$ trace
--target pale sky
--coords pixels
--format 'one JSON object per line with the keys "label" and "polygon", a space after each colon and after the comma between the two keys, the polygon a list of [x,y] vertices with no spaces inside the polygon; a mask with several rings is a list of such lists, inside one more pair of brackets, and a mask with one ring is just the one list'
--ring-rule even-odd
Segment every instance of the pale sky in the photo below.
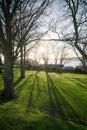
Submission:
{"label": "pale sky", "polygon": [[[32,51],[29,55],[29,58],[34,59],[36,58],[38,61],[39,62],[43,64],[44,62],[42,58],[42,55],[46,55],[47,54],[49,58],[49,59],[48,63],[53,64],[54,64],[54,50],[58,50],[59,46],[68,45],[62,42],[58,42],[48,41],[49,42],[43,41],[45,42],[40,42],[40,45],[34,49]],[[59,21],[59,17],[63,15],[62,12],[63,11],[62,6],[62,1],[60,1],[56,0],[49,9],[48,8],[47,14],[51,14],[49,16],[45,16],[41,17],[41,21],[43,26],[42,25],[41,29],[44,33],[45,29],[46,31],[49,25],[49,22],[52,21],[52,23],[50,24],[55,25],[54,23],[56,23],[58,28],[58,32],[62,30],[59,29],[65,24],[67,23],[65,22],[61,22]],[[50,31],[42,38],[49,39],[57,39],[58,37],[59,36],[55,33],[51,31]],[[76,56],[72,48],[72,47],[69,46],[68,52],[69,54],[68,58],[69,57],[76,57]],[[70,66],[74,66],[75,68],[75,66],[80,64],[80,63],[75,61],[74,63],[73,61],[67,64],[65,64],[65,66],[70,65]],[[69,29],[65,30],[63,30],[67,32],[68,30]],[[72,27],[71,28],[72,30]]]}

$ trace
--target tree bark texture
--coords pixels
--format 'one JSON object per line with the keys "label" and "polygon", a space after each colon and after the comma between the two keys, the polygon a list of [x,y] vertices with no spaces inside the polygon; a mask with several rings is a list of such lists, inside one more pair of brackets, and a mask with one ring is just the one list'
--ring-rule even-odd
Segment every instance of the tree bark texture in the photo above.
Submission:
{"label": "tree bark texture", "polygon": [[11,56],[10,51],[6,51],[6,52],[4,56],[4,72],[3,76],[4,82],[4,87],[3,96],[6,98],[15,98],[16,96],[15,91],[14,93],[14,89],[13,78],[14,80],[13,73],[13,67],[12,54]]}

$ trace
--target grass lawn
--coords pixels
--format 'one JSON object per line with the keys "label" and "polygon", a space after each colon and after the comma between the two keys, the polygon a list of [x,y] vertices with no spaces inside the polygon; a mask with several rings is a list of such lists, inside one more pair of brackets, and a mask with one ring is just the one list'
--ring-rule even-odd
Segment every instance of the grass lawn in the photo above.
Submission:
{"label": "grass lawn", "polygon": [[[20,78],[19,71],[15,70],[14,75],[15,75],[14,80],[14,89],[18,96],[16,99],[8,101],[1,99],[0,100],[0,130],[87,130],[87,75],[83,74],[75,74],[65,73],[61,75],[59,75],[55,73],[51,73],[31,71],[27,71],[26,74],[26,78],[22,80]],[[2,75],[0,75],[0,90],[1,92],[3,88],[3,84]]]}

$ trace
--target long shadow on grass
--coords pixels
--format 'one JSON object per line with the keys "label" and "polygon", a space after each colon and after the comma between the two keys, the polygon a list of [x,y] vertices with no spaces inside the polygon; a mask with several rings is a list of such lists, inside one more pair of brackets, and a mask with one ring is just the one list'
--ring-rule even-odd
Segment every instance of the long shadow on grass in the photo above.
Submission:
{"label": "long shadow on grass", "polygon": [[32,73],[31,75],[28,75],[30,76],[25,79],[27,80],[23,80],[25,81],[15,89],[18,95],[19,92],[20,94],[20,92],[29,80],[33,75]]}
{"label": "long shadow on grass", "polygon": [[[66,129],[71,130],[82,130],[84,129],[79,129],[74,123],[65,121],[59,121],[53,118],[46,116],[41,117],[37,118],[37,120],[33,118],[31,119],[33,120],[26,120],[27,118],[28,117],[24,118],[19,115],[21,114],[15,111],[10,111],[10,109],[1,109],[0,107],[0,130],[17,130],[15,129],[20,130],[68,130]],[[8,111],[8,115],[7,113]]]}
{"label": "long shadow on grass", "polygon": [[[46,73],[47,77],[48,90],[49,94],[50,106],[51,111],[50,112],[56,115],[57,114],[63,119],[69,120],[74,122],[77,123],[84,125],[86,125],[87,127],[87,123],[84,121],[80,119],[79,115],[75,112],[71,106],[62,95],[59,90],[60,89],[62,88],[62,84],[58,83],[57,81],[57,84],[55,80],[54,82],[53,80],[48,73]],[[66,110],[67,112],[67,114],[63,111]],[[53,107],[52,105],[53,103]]]}
{"label": "long shadow on grass", "polygon": [[20,81],[21,83],[22,79],[20,76],[14,83],[14,88]]}
{"label": "long shadow on grass", "polygon": [[[15,89],[15,90],[17,94],[20,93],[20,92],[23,88],[27,82],[33,75],[33,72],[30,76],[29,74],[29,77],[20,85],[16,88]],[[1,95],[3,91],[2,89],[0,92],[0,104],[2,104],[6,102],[8,102],[12,100],[14,99],[4,99],[2,95]],[[14,87],[15,86],[22,80],[19,76],[18,80],[14,83]]]}
{"label": "long shadow on grass", "polygon": [[40,90],[41,92],[40,87],[40,82],[39,77],[40,76],[36,75],[36,81],[37,93],[37,97],[36,97],[37,99],[37,101],[40,96]]}
{"label": "long shadow on grass", "polygon": [[71,78],[66,76],[65,78],[75,83],[80,87],[87,90],[87,87],[83,87],[85,86],[81,84],[85,82],[80,80],[82,79],[78,78]]}
{"label": "long shadow on grass", "polygon": [[67,118],[66,117],[63,110],[61,101],[60,100],[60,94],[58,90],[56,88],[54,83],[50,77],[48,73],[46,73],[47,79],[48,92],[50,104],[50,112],[49,110],[50,113],[49,114],[55,115],[58,114],[61,118],[65,119],[63,118]]}
{"label": "long shadow on grass", "polygon": [[32,84],[30,94],[28,103],[27,107],[30,108],[33,104],[33,99],[32,101],[33,97],[33,94],[35,85],[37,84],[38,88],[37,87],[38,91],[38,96],[40,92],[39,91],[39,77],[36,75],[40,72],[38,70],[35,74],[35,77]]}
{"label": "long shadow on grass", "polygon": [[6,99],[2,97],[4,96],[0,96],[0,104],[2,104],[10,101],[14,99]]}
{"label": "long shadow on grass", "polygon": [[[64,99],[64,101],[62,100],[65,107],[69,114],[69,115],[68,114],[70,120],[74,121],[79,123],[83,123],[83,121],[80,119],[80,116],[75,112],[74,109],[70,106],[70,104]],[[64,89],[64,85],[61,83],[57,81],[57,82],[55,81],[55,83],[59,87],[59,89],[61,89],[64,93],[67,93],[69,96],[72,97],[72,94],[69,93],[69,92],[68,92]],[[64,97],[63,97],[64,98]]]}

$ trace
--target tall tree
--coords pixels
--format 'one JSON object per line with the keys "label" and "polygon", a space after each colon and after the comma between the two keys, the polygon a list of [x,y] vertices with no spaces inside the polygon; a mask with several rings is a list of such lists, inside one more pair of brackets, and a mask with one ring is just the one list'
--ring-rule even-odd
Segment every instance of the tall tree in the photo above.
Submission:
{"label": "tall tree", "polygon": [[[1,0],[0,3],[0,49],[1,49],[4,56],[4,73],[3,77],[4,81],[4,87],[3,96],[6,98],[15,98],[16,96],[13,86],[14,86],[13,81],[14,81],[13,76],[13,70],[14,62],[20,51],[20,47],[24,44],[24,41],[22,40],[26,39],[25,44],[29,36],[29,32],[33,27],[34,24],[38,19],[44,11],[49,5],[51,2],[51,0],[31,0]],[[26,31],[21,35],[21,31],[24,27]],[[20,22],[23,20],[25,22]]]}
{"label": "tall tree", "polygon": [[67,30],[68,34],[67,32],[64,36],[64,32],[63,35],[66,39],[67,40],[69,40],[70,39],[73,45],[80,53],[87,61],[87,51],[84,51],[84,46],[87,47],[87,30],[86,32],[87,28],[87,4],[86,0],[64,0],[65,2],[66,13],[65,16],[67,16],[66,19],[68,18],[68,20],[72,26],[72,27],[68,25]]}
{"label": "tall tree", "polygon": [[[86,0],[61,0],[62,9],[59,7],[60,8],[61,16],[60,15],[58,19],[54,24],[56,25],[52,25],[53,27],[52,31],[56,33],[58,35],[58,39],[49,39],[52,41],[59,41],[66,42],[70,44],[77,49],[82,56],[83,57],[87,60],[87,3]],[[85,47],[86,49],[84,49],[84,45]]]}

